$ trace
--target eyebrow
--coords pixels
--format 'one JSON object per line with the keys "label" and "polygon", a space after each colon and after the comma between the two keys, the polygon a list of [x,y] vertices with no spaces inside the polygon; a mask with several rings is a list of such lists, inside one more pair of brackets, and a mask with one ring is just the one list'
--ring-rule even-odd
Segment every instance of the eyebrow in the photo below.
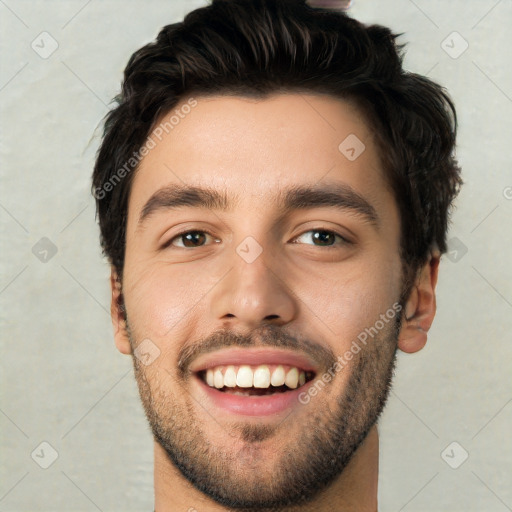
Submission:
{"label": "eyebrow", "polygon": [[[375,209],[365,198],[348,185],[337,183],[329,183],[319,186],[294,186],[285,190],[279,191],[272,202],[280,207],[281,215],[280,219],[293,210],[306,210],[324,207],[328,207],[360,216],[366,221],[378,228],[379,218]],[[190,185],[177,185],[173,184],[160,189],[153,194],[145,204],[139,216],[138,227],[139,229],[150,216],[159,211],[170,211],[185,207],[221,211],[225,212],[230,211],[242,201],[239,196],[228,196],[225,191],[219,191],[213,188]]]}

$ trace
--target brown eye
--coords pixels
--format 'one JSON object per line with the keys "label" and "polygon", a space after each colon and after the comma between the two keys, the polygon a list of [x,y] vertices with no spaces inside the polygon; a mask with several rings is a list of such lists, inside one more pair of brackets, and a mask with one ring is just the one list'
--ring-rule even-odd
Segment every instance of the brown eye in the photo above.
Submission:
{"label": "brown eye", "polygon": [[[336,237],[341,240],[338,246],[341,246],[349,244],[351,243],[341,235],[333,231],[321,229],[314,229],[303,233],[296,238],[296,240],[307,235],[314,241],[313,245],[316,245],[318,247],[328,247],[326,248],[336,247]],[[311,232],[314,236],[310,236]]]}
{"label": "brown eye", "polygon": [[[180,233],[174,237],[168,242],[164,246],[164,248],[172,246],[176,247],[189,249],[190,248],[195,248],[203,246],[205,241],[208,236],[213,236],[205,231],[194,230]],[[176,241],[181,241],[182,245],[174,243]]]}

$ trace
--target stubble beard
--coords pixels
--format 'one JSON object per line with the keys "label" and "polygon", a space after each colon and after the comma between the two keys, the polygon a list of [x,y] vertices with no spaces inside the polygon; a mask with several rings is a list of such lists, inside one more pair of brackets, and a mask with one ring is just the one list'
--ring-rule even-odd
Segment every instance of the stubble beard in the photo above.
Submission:
{"label": "stubble beard", "polygon": [[[146,367],[134,356],[134,371],[142,403],[155,440],[163,448],[171,462],[191,484],[214,501],[233,510],[268,512],[308,504],[339,477],[380,416],[388,397],[395,368],[400,319],[398,315],[395,322],[391,322],[362,348],[347,367],[340,371],[350,371],[347,384],[339,396],[335,396],[325,388],[309,403],[297,407],[305,407],[297,416],[293,413],[279,424],[272,425],[241,422],[226,425],[221,419],[216,420],[205,410],[203,416],[198,416],[190,392],[168,372],[159,369],[158,378],[148,379]],[[237,445],[237,449],[222,448],[211,443],[203,425],[214,421],[223,425],[226,432]],[[261,443],[275,437],[281,453],[271,453],[273,463],[269,461],[269,452],[261,449]],[[298,417],[303,421],[299,427],[294,420]],[[132,334],[129,328],[130,340],[133,346]]]}

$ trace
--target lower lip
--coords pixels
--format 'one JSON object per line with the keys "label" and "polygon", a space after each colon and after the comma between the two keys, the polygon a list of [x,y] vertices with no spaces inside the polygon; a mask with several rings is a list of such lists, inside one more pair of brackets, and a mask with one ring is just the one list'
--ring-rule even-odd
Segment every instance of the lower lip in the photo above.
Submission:
{"label": "lower lip", "polygon": [[280,392],[269,395],[262,395],[244,396],[231,394],[227,392],[223,392],[209,386],[200,378],[196,377],[202,389],[210,399],[214,406],[234,414],[249,416],[263,416],[276,415],[286,411],[296,406],[302,405],[299,399],[299,395],[306,391],[313,381],[311,381],[296,389],[284,392]]}

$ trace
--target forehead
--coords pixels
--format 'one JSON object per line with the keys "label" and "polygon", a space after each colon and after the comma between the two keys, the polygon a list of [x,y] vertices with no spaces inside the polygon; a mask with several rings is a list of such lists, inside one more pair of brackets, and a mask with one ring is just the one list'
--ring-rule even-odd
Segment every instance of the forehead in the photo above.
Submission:
{"label": "forehead", "polygon": [[[185,99],[157,122],[150,138],[154,146],[142,160],[133,181],[128,215],[133,216],[142,211],[147,200],[159,189],[169,184],[204,186],[227,192],[238,199],[237,207],[250,206],[239,199],[251,197],[257,201],[270,201],[275,204],[283,189],[299,185],[314,185],[332,181],[345,184],[378,204],[388,192],[372,130],[357,107],[350,103],[328,95],[295,93],[280,93],[261,99],[236,96],[199,96]],[[195,106],[183,109],[186,104]]]}

